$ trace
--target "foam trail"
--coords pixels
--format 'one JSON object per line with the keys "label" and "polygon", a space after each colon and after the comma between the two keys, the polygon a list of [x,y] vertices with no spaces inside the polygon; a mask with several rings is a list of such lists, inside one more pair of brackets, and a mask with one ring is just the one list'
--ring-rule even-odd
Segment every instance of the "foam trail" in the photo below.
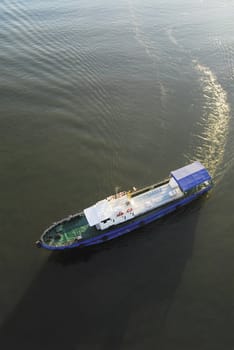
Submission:
{"label": "foam trail", "polygon": [[151,60],[154,66],[155,73],[156,75],[156,79],[158,83],[160,94],[160,98],[161,104],[164,109],[166,108],[167,90],[160,79],[159,74],[160,76],[159,69],[160,57],[156,50],[155,45],[151,40],[147,38],[142,29],[142,26],[139,20],[139,18],[136,14],[136,10],[131,0],[127,0],[132,25],[134,34],[137,41],[144,50],[149,59]]}
{"label": "foam trail", "polygon": [[167,34],[169,39],[174,45],[179,47],[180,45],[179,46],[178,42],[173,34],[173,30],[172,28],[168,28],[166,31]]}
{"label": "foam trail", "polygon": [[128,0],[128,4],[129,10],[134,32],[136,39],[138,42],[144,49],[148,57],[152,59],[153,61],[158,58],[157,57],[152,51],[152,46],[149,40],[147,40],[143,33],[141,29],[141,24],[140,26],[139,20],[136,15],[136,12],[134,8],[133,4],[131,0]]}
{"label": "foam trail", "polygon": [[230,108],[227,99],[227,94],[226,92],[218,81],[216,76],[209,68],[194,61],[195,68],[199,74],[204,98],[205,102],[203,110],[203,116],[200,123],[203,130],[201,135],[195,135],[197,138],[198,144],[195,149],[193,159],[198,159],[208,168],[212,176],[213,177],[217,176],[217,171],[220,171],[221,165],[222,167],[225,150],[227,140],[230,117]]}

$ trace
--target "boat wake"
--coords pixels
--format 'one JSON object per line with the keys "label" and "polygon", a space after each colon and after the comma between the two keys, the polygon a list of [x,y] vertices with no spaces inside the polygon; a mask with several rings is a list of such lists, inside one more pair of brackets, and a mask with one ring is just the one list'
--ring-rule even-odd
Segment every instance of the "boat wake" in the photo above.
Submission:
{"label": "boat wake", "polygon": [[221,165],[223,165],[223,161],[227,139],[230,117],[230,108],[227,99],[227,94],[226,92],[218,81],[216,75],[207,67],[194,60],[193,62],[200,77],[200,81],[203,95],[205,102],[203,108],[203,115],[199,124],[202,130],[199,135],[195,135],[196,145],[193,155],[190,159],[196,159],[202,162],[209,170],[213,178],[221,178]]}
{"label": "boat wake", "polygon": [[172,29],[171,27],[166,30],[166,31],[168,38],[172,44],[173,44],[178,47],[182,47],[181,46],[178,42],[176,38],[173,33],[173,27]]}
{"label": "boat wake", "polygon": [[159,54],[156,49],[155,44],[156,43],[152,42],[149,38],[147,38],[144,32],[142,22],[141,24],[140,18],[137,14],[137,12],[136,8],[131,0],[127,0],[130,16],[132,26],[135,38],[139,44],[144,50],[147,56],[152,62],[154,66],[154,70],[156,77],[157,82],[159,86],[160,95],[160,99],[162,107],[165,108],[166,104],[166,100],[167,90],[160,78],[159,64],[160,64],[161,59]]}
{"label": "boat wake", "polygon": [[153,52],[153,48],[152,44],[145,36],[143,31],[142,30],[142,26],[140,23],[139,16],[136,15],[136,10],[131,0],[128,0],[128,4],[130,15],[131,21],[133,28],[133,32],[134,30],[135,37],[138,42],[144,49],[147,56],[153,61],[158,60],[158,56]]}
{"label": "boat wake", "polygon": [[[185,50],[191,60],[196,71],[199,75],[201,88],[203,96],[204,104],[202,108],[202,117],[198,124],[199,132],[193,135],[192,144],[192,150],[190,155],[185,157],[190,161],[198,160],[204,164],[209,171],[216,182],[220,180],[224,173],[224,168],[228,165],[224,163],[224,157],[228,135],[230,119],[230,107],[228,103],[227,94],[223,87],[219,82],[213,71],[207,66],[200,64],[197,60],[193,59],[192,55],[189,51],[184,49],[182,45],[177,40],[171,28],[167,32],[169,39],[175,46]],[[228,73],[229,78],[233,79],[233,62],[229,55],[225,54],[224,64],[222,65],[229,71],[223,72],[224,76]],[[221,49],[217,46],[217,51],[225,51],[225,53],[229,53],[228,49]],[[222,40],[216,41],[216,45],[223,47]]]}

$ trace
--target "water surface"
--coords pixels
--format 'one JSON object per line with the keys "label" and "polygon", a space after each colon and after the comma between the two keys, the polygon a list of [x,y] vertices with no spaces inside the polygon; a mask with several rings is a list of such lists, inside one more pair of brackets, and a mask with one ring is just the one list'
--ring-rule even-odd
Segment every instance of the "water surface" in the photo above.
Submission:
{"label": "water surface", "polygon": [[[233,330],[233,202],[232,179],[234,175],[233,159],[234,55],[233,2],[226,0],[186,1],[138,0],[58,1],[7,0],[0,3],[0,99],[1,206],[0,211],[1,232],[0,261],[1,284],[0,291],[0,341],[2,349],[14,349],[19,343],[23,349],[134,349],[234,349]],[[35,249],[33,243],[48,225],[60,218],[80,210],[119,189],[124,190],[149,184],[165,178],[171,170],[184,165],[197,158],[209,168],[216,186],[211,194],[181,211],[118,240],[84,252],[74,251],[67,254],[55,254]]]}

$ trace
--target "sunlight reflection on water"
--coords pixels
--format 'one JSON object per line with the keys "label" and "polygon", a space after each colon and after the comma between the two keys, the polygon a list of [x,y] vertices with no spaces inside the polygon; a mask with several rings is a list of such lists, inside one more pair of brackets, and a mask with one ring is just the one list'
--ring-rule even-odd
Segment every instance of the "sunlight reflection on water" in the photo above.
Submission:
{"label": "sunlight reflection on water", "polygon": [[228,133],[230,117],[230,108],[227,99],[227,94],[226,92],[218,81],[214,73],[207,67],[194,60],[195,68],[200,76],[200,80],[204,99],[203,114],[201,121],[199,123],[202,128],[202,133],[199,135],[195,135],[197,143],[192,158],[200,160],[209,170],[213,178],[217,176],[217,172],[222,165],[224,156]]}

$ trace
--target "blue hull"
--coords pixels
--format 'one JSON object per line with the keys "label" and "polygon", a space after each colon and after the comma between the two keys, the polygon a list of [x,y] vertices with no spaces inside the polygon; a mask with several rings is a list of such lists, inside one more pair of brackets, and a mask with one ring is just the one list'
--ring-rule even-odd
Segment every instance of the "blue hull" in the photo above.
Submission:
{"label": "blue hull", "polygon": [[157,210],[157,212],[149,212],[149,214],[143,216],[145,217],[140,216],[138,220],[136,219],[132,222],[126,222],[126,225],[119,227],[112,228],[108,231],[107,231],[89,239],[84,240],[81,242],[76,242],[70,245],[64,246],[56,246],[58,247],[46,245],[43,241],[41,244],[42,247],[49,250],[62,250],[80,247],[85,247],[100,244],[118,237],[128,233],[154,221],[166,215],[187,204],[199,197],[210,190],[212,186],[211,185],[200,191],[189,196],[183,198],[177,202],[171,203],[167,206],[161,209]]}

